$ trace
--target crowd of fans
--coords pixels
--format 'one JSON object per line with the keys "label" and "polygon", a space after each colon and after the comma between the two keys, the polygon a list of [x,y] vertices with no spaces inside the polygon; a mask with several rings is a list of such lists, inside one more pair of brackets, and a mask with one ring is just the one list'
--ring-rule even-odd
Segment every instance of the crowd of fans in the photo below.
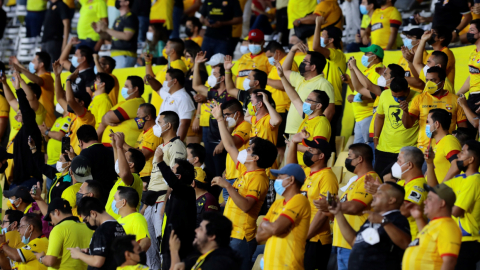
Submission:
{"label": "crowd of fans", "polygon": [[[400,32],[403,21],[394,0],[353,0],[363,18],[356,41],[346,45],[342,40],[345,15],[336,0],[294,0],[260,1],[227,0],[146,2],[142,0],[81,1],[78,37],[68,39],[75,2],[51,0],[47,11],[40,9],[40,0],[27,0],[27,35],[36,36],[43,30],[43,46],[26,68],[13,56],[8,64],[14,75],[7,79],[5,64],[0,62],[0,135],[8,139],[0,149],[0,173],[5,175],[3,195],[8,200],[0,236],[0,269],[244,269],[475,269],[480,259],[480,143],[478,139],[480,104],[480,16],[473,1],[438,1],[431,18],[415,15],[411,25]],[[355,122],[353,141],[341,169],[350,174],[341,183],[329,165],[336,158],[336,138],[341,132],[345,102],[351,103]],[[455,90],[455,56],[448,47],[453,42],[473,43],[468,61],[469,76],[460,89]],[[112,70],[144,64],[144,77],[129,75],[124,82],[117,79]],[[397,64],[382,64],[390,49],[401,48],[402,56]],[[240,40],[245,10],[251,11],[249,36]],[[344,55],[344,49],[363,52],[360,63]],[[111,56],[97,55],[104,42],[111,43]],[[148,41],[144,53],[137,58],[137,42]],[[234,50],[240,42],[241,57],[233,62]],[[180,39],[180,25],[185,25],[186,40]],[[145,84],[154,89],[146,101]],[[266,41],[266,35],[276,35],[278,40]],[[154,64],[166,64],[155,73]],[[433,22],[431,30],[423,30],[429,22]],[[198,10],[201,19],[192,16]]]}

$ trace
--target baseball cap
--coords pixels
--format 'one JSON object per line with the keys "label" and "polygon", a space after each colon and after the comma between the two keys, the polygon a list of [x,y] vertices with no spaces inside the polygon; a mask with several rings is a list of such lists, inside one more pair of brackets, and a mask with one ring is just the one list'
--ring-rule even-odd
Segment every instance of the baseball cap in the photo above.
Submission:
{"label": "baseball cap", "polygon": [[304,171],[302,167],[298,164],[292,163],[286,165],[282,168],[278,170],[271,169],[270,171],[275,177],[280,174],[285,174],[290,176],[294,176],[295,180],[303,184],[305,180],[306,176]]}
{"label": "baseball cap", "polygon": [[405,35],[414,36],[418,39],[422,39],[421,38],[424,32],[424,30],[420,28],[413,28],[411,29],[407,31],[405,31],[401,32]]}
{"label": "baseball cap", "polygon": [[218,54],[214,54],[206,64],[212,66],[217,66],[215,65],[223,64],[224,62],[225,55],[220,53],[216,53]]}
{"label": "baseball cap", "polygon": [[76,181],[79,182],[83,183],[87,180],[93,180],[93,177],[91,173],[90,163],[86,157],[80,155],[78,156],[74,157],[71,163],[71,170],[74,176]]}
{"label": "baseball cap", "polygon": [[64,199],[57,197],[52,200],[48,206],[48,208],[47,212],[44,217],[43,220],[51,222],[50,213],[53,212],[55,210],[68,210],[71,212],[72,209],[68,201]]}
{"label": "baseball cap", "polygon": [[450,207],[454,206],[456,200],[456,196],[452,188],[443,183],[440,184],[434,187],[430,187],[429,185],[425,184],[424,185],[424,189],[428,191],[431,191],[436,194],[443,200],[445,200],[446,204]]}
{"label": "baseball cap", "polygon": [[0,161],[7,159],[13,159],[14,155],[7,152],[6,148],[2,146],[0,146]]}
{"label": "baseball cap", "polygon": [[365,53],[371,52],[372,53],[381,58],[384,58],[384,51],[380,46],[373,44],[367,47],[360,47],[360,50]]}
{"label": "baseball cap", "polygon": [[195,180],[200,182],[202,183],[206,183],[206,174],[204,170],[200,167],[195,167]]}
{"label": "baseball cap", "polygon": [[34,200],[31,196],[28,188],[24,186],[18,186],[10,190],[5,190],[3,193],[6,198],[10,198],[10,197],[14,196],[17,198],[22,198],[23,201],[29,203],[34,202]]}
{"label": "baseball cap", "polygon": [[329,160],[331,156],[331,148],[329,144],[326,140],[318,138],[315,138],[312,140],[303,139],[302,143],[304,146],[318,149],[324,154],[325,158],[325,160]]}
{"label": "baseball cap", "polygon": [[248,40],[251,41],[256,42],[260,42],[264,41],[264,34],[261,30],[257,29],[251,29],[248,35]]}

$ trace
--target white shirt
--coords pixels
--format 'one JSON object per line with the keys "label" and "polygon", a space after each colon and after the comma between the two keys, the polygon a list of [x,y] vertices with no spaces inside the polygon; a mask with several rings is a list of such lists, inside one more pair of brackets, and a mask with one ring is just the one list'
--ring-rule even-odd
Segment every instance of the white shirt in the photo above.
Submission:
{"label": "white shirt", "polygon": [[158,115],[159,117],[162,112],[167,111],[172,111],[176,112],[180,120],[185,119],[192,119],[193,113],[195,110],[194,104],[192,98],[188,94],[184,88],[181,89],[172,94],[168,93],[163,87],[160,91],[160,95],[163,100],[160,111]]}

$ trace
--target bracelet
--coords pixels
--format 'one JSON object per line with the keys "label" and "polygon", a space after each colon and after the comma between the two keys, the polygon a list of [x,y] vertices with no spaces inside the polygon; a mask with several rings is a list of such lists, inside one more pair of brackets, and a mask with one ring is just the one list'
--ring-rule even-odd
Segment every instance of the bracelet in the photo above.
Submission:
{"label": "bracelet", "polygon": [[45,256],[46,255],[42,256],[41,256],[38,261],[42,264],[44,263],[42,261]]}
{"label": "bracelet", "polygon": [[46,130],[45,134],[43,135],[48,136],[49,132],[49,130]]}
{"label": "bracelet", "polygon": [[66,82],[72,82],[70,81],[72,80],[67,78]]}
{"label": "bracelet", "polygon": [[145,62],[146,65],[151,65],[151,62]]}
{"label": "bracelet", "polygon": [[32,147],[31,146],[30,150],[35,150],[36,148],[36,146]]}
{"label": "bracelet", "polygon": [[225,74],[232,74],[232,72],[230,71],[225,71]]}
{"label": "bracelet", "polygon": [[378,139],[379,137],[378,136],[374,136],[373,139]]}

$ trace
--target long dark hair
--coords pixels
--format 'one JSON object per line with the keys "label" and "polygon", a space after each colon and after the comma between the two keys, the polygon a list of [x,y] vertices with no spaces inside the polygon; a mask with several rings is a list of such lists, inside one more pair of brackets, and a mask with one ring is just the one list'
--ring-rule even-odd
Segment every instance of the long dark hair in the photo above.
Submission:
{"label": "long dark hair", "polygon": [[166,33],[166,30],[163,24],[158,23],[150,24],[154,31],[153,38],[152,42],[147,40],[147,44],[150,51],[155,51],[158,45],[159,40],[160,41],[162,41],[166,44],[168,37]]}

